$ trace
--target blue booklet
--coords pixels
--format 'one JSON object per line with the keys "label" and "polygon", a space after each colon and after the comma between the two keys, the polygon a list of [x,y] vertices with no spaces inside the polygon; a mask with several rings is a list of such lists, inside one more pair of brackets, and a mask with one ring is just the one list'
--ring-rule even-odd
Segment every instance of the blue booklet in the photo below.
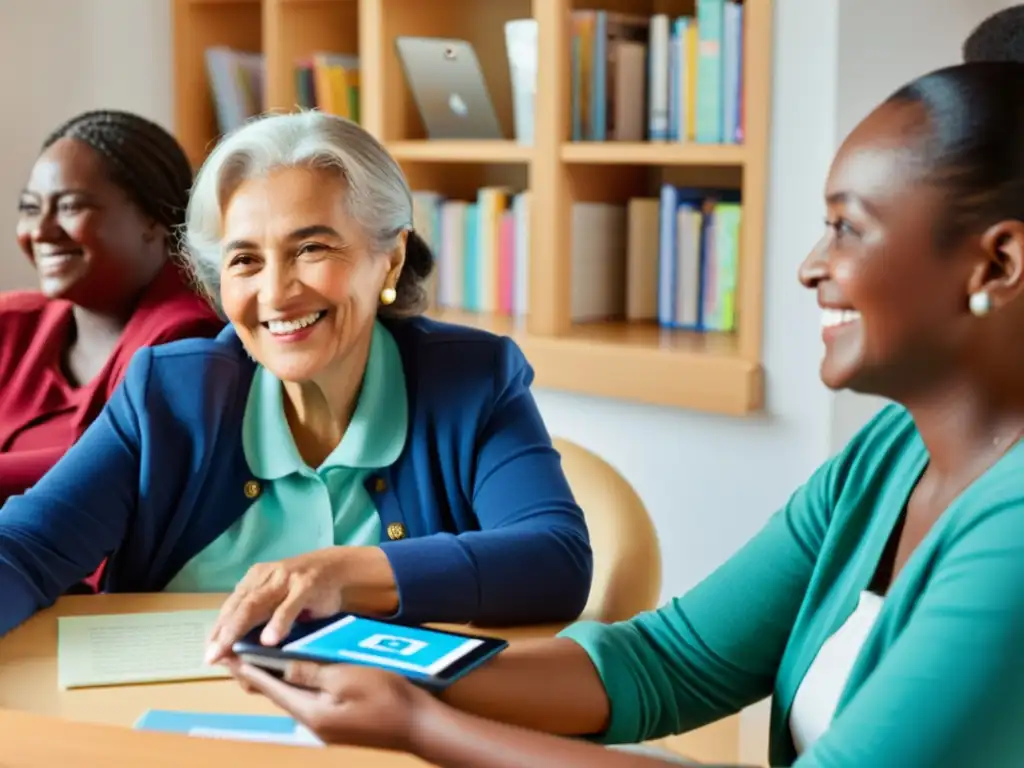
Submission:
{"label": "blue booklet", "polygon": [[135,729],[187,734],[192,736],[305,746],[323,746],[323,742],[314,734],[291,718],[284,716],[262,715],[242,715],[153,710],[145,712],[134,725]]}

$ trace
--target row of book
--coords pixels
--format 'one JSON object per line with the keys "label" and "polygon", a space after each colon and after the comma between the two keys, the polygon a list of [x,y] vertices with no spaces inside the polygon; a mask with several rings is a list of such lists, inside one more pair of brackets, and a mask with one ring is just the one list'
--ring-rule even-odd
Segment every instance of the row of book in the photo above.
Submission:
{"label": "row of book", "polygon": [[[742,213],[737,192],[693,189],[664,185],[658,197],[630,199],[626,205],[589,202],[577,202],[571,207],[571,280],[570,313],[573,322],[625,319],[656,322],[665,327],[702,331],[733,331],[736,323],[736,295]],[[433,190],[414,193],[414,226],[436,254],[437,266],[431,302],[441,308],[516,317],[526,315],[529,298],[530,191],[515,192],[503,187],[484,187],[473,200],[450,199]]]}
{"label": "row of book", "polygon": [[515,192],[503,187],[485,187],[478,190],[476,200],[449,199],[434,191],[416,191],[413,196],[415,229],[433,250],[437,261],[431,302],[437,307],[508,316],[525,316],[528,300],[528,268],[530,191]]}
{"label": "row of book", "polygon": [[[265,57],[261,54],[241,51],[222,46],[205,49],[205,65],[214,105],[219,131],[225,133],[240,127],[243,123],[264,111]],[[360,120],[359,101],[359,58],[353,55],[324,52],[296,62],[294,74],[298,107],[315,108],[356,121]]]}
{"label": "row of book", "polygon": [[360,121],[360,73],[358,56],[338,53],[315,53],[310,58],[297,61],[294,72],[295,86],[299,107],[309,109],[314,108],[358,122]]}
{"label": "row of book", "polygon": [[662,13],[650,17],[599,10],[575,10],[571,22],[572,134],[573,141],[666,141],[717,144],[742,144],[744,135],[743,62],[744,32],[743,5],[735,0],[696,0],[696,14],[674,18]]}
{"label": "row of book", "polygon": [[644,232],[653,216],[656,203],[658,224],[657,247],[657,300],[652,302],[649,292],[640,296],[644,314],[649,314],[655,305],[659,324],[666,327],[705,331],[733,331],[736,325],[736,294],[738,281],[742,208],[737,192],[694,189],[663,185],[659,199],[641,202],[638,215],[644,222]]}
{"label": "row of book", "polygon": [[[696,15],[673,17],[661,13],[650,17],[599,10],[578,10],[572,16],[571,60],[572,140],[666,141],[729,144],[744,142],[743,78],[744,6],[736,0],[696,0]],[[265,57],[221,46],[206,49],[206,65],[221,133],[229,131],[264,110]],[[356,55],[322,52],[296,62],[294,72],[297,104],[359,121],[359,59]],[[511,55],[514,42],[521,38],[525,47],[518,57],[533,55],[529,45],[536,33],[529,20],[512,21],[506,30]],[[517,134],[529,134],[526,125],[532,122],[532,112],[517,102]],[[516,82],[516,63],[510,54],[510,66]],[[518,101],[528,102],[528,94]]]}

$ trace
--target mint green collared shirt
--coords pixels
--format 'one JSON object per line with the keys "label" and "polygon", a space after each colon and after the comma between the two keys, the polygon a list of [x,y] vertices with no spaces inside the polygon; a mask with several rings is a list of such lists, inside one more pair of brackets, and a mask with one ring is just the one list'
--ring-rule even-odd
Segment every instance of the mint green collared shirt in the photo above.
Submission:
{"label": "mint green collared shirt", "polygon": [[334,545],[378,545],[382,529],[378,512],[364,485],[369,473],[392,464],[399,456],[407,439],[408,405],[403,368],[397,345],[390,333],[378,321],[374,326],[367,366],[355,411],[340,443],[317,469],[310,467],[301,458],[285,417],[282,382],[261,366],[256,369],[246,404],[242,439],[246,460],[255,477],[262,481],[262,493],[232,526],[189,561],[165,589],[171,592],[230,592],[253,564],[284,559]]}

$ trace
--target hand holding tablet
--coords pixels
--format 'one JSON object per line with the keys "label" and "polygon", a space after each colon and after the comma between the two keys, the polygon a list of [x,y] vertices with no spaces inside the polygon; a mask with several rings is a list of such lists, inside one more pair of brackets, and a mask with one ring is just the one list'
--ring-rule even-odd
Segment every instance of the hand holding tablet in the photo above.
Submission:
{"label": "hand holding tablet", "polygon": [[328,619],[296,624],[284,641],[274,646],[263,645],[261,641],[262,627],[257,627],[231,648],[243,662],[279,673],[283,672],[289,661],[310,661],[322,664],[350,664],[374,667],[402,675],[421,687],[436,691],[442,690],[460,677],[493,657],[507,646],[507,640],[405,625],[349,614],[340,614]]}
{"label": "hand holding tablet", "polygon": [[309,662],[295,662],[290,665],[284,681],[264,670],[233,658],[225,663],[238,681],[249,691],[262,694],[328,744],[345,744],[382,749],[409,751],[413,745],[413,735],[419,723],[445,705],[426,690],[413,684],[407,679],[381,669],[366,666],[317,664]]}

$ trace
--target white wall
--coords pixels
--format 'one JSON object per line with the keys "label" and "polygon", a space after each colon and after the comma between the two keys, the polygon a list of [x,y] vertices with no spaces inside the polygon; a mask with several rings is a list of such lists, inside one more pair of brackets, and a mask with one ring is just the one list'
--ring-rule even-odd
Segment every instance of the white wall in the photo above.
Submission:
{"label": "white wall", "polygon": [[[877,403],[851,395],[831,396],[816,379],[820,353],[819,318],[813,296],[797,285],[796,268],[821,231],[821,189],[836,142],[885,94],[915,74],[958,58],[961,39],[980,18],[1008,3],[986,0],[777,0],[770,203],[766,254],[765,349],[768,416],[738,420],[548,392],[537,393],[551,431],[574,440],[602,455],[625,475],[645,501],[659,530],[665,557],[664,596],[685,591],[741,546],[818,464],[872,413]],[[171,121],[170,13],[168,0],[0,0],[0,93],[5,94],[4,118],[0,123],[0,233],[13,231],[15,197],[42,137],[62,119],[86,107],[127,107],[169,126]],[[0,251],[0,290],[32,284],[29,271],[9,237]],[[763,709],[756,712],[756,739],[745,741],[745,760],[763,760]]]}

